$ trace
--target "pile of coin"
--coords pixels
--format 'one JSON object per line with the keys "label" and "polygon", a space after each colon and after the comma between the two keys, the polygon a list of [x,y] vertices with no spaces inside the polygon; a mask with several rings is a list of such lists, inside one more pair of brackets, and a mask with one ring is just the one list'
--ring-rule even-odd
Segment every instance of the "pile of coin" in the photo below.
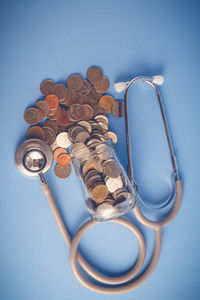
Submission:
{"label": "pile of coin", "polygon": [[103,76],[102,70],[97,67],[90,67],[87,72],[87,80],[83,79],[80,75],[74,74],[69,76],[66,81],[67,85],[61,84],[57,84],[51,80],[43,80],[40,86],[40,90],[45,99],[35,103],[34,107],[28,108],[24,113],[24,120],[31,126],[27,132],[27,138],[38,138],[47,142],[52,149],[54,158],[57,163],[54,170],[57,177],[61,178],[65,178],[69,176],[71,171],[70,163],[71,159],[67,149],[73,144],[75,149],[80,146],[80,142],[88,147],[96,143],[103,142],[108,139],[112,139],[115,144],[117,141],[117,137],[115,133],[108,130],[108,120],[105,114],[113,113],[116,117],[120,117],[124,115],[123,103],[115,100],[112,96],[105,94],[109,87],[109,82],[107,78]]}

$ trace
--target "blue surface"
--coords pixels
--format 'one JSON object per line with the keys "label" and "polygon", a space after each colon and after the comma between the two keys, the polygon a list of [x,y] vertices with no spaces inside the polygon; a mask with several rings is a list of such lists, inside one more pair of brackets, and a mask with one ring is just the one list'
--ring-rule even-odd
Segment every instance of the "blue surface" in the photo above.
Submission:
{"label": "blue surface", "polygon": [[[200,298],[199,280],[200,276],[200,265],[199,254],[200,250],[199,233],[200,223],[199,212],[200,208],[199,193],[200,146],[199,131],[200,127],[199,74],[200,32],[199,5],[198,1],[80,1],[1,1],[0,17],[1,27],[0,67],[1,101],[1,170],[0,233],[0,300],[10,300],[119,299],[196,299]],[[68,262],[69,251],[64,243],[39,186],[39,180],[23,177],[16,169],[14,162],[14,153],[28,128],[23,119],[23,110],[42,98],[39,89],[40,82],[46,78],[51,78],[58,82],[63,82],[69,74],[77,72],[85,76],[87,68],[92,65],[100,65],[111,84],[109,92],[118,99],[122,99],[123,95],[114,93],[113,84],[116,80],[127,80],[138,74],[151,75],[162,73],[165,77],[165,84],[160,88],[163,98],[175,151],[184,188],[183,204],[175,221],[164,229],[161,255],[155,271],[145,283],[132,292],[115,296],[97,294],[80,285],[72,273]],[[138,84],[130,92],[130,107],[132,147],[135,178],[138,182],[141,195],[146,202],[158,203],[170,193],[172,186],[170,181],[171,171],[169,155],[157,105],[150,87]],[[130,232],[118,225],[107,223],[96,226],[86,234],[82,240],[80,248],[84,255],[98,270],[116,275],[128,270],[136,260],[138,248],[136,239]],[[74,173],[65,181],[57,179],[51,169],[46,177],[51,185],[54,196],[72,236],[88,218],[80,187]],[[116,148],[117,153],[125,168],[126,164],[124,121],[110,116],[110,127],[120,136]],[[147,245],[147,255],[145,266],[149,263],[154,248],[154,232],[140,226],[145,237]],[[130,213],[127,217],[136,223]]]}

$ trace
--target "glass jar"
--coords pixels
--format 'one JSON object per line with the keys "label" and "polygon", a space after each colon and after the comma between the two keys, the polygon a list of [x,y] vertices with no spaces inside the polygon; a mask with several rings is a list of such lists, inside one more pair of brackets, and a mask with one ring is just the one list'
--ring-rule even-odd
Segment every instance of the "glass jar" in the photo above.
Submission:
{"label": "glass jar", "polygon": [[93,218],[97,221],[106,221],[123,215],[134,207],[136,199],[136,193],[126,173],[118,159],[113,148],[113,145],[109,139],[106,143],[98,143],[97,145],[89,147],[81,143],[74,148],[70,154],[76,174],[80,179],[81,185],[83,189],[83,192],[87,207]]}

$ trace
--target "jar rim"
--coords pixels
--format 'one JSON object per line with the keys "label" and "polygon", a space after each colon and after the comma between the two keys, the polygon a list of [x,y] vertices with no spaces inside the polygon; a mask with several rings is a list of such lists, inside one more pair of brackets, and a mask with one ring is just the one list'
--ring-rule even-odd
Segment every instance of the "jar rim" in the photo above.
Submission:
{"label": "jar rim", "polygon": [[[87,147],[85,148],[71,152],[71,150],[74,144],[72,146],[71,145],[69,150],[70,152],[69,154],[72,160],[75,159],[77,159],[81,156],[82,159],[87,158],[88,158],[88,156],[94,157],[92,156],[96,155],[101,154],[105,151],[106,148],[110,150],[113,151],[114,145],[114,144],[112,140],[113,139],[109,139],[104,142],[100,142],[95,148],[99,146],[99,145],[103,145],[106,147],[104,148],[103,146],[102,149],[98,151],[91,146],[92,147],[84,145]],[[88,150],[87,153],[86,152],[85,154],[86,150]]]}

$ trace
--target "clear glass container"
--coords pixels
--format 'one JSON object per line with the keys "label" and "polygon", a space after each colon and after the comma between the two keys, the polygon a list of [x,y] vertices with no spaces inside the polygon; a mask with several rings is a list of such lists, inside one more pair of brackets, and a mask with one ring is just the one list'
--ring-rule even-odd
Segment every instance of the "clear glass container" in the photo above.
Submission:
{"label": "clear glass container", "polygon": [[97,221],[106,221],[120,216],[125,214],[134,207],[136,199],[136,192],[131,183],[126,173],[117,157],[113,148],[113,145],[109,139],[106,143],[99,143],[95,146],[87,147],[83,143],[77,151],[71,151],[70,155],[77,176],[79,177],[87,207],[93,218]]}

